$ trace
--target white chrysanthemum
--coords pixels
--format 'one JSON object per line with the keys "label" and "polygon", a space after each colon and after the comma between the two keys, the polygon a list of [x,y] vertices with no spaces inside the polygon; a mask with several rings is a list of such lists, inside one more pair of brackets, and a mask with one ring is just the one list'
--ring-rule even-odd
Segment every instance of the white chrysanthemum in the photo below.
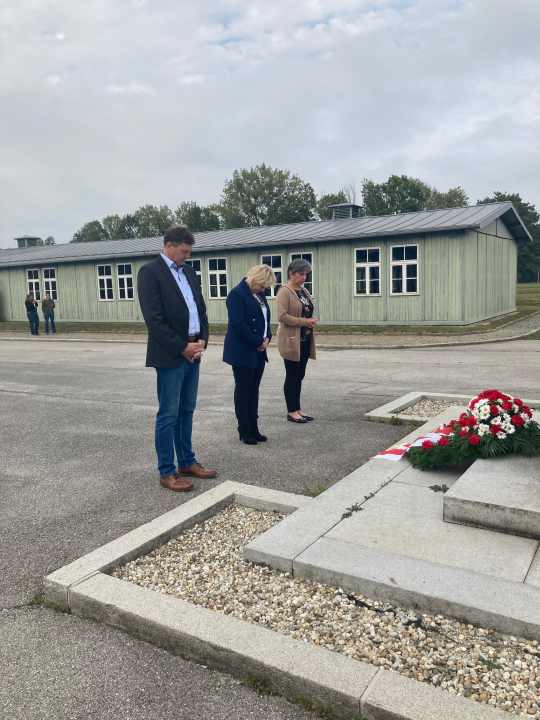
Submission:
{"label": "white chrysanthemum", "polygon": [[505,433],[501,431],[496,434],[496,437],[502,440],[503,438],[504,440],[507,436],[506,433]]}
{"label": "white chrysanthemum", "polygon": [[504,428],[504,429],[507,434],[513,434],[515,431],[515,427],[510,423],[507,425],[509,426]]}
{"label": "white chrysanthemum", "polygon": [[488,406],[484,406],[479,409],[478,417],[483,420],[489,418],[490,416],[490,411]]}
{"label": "white chrysanthemum", "polygon": [[487,434],[489,434],[489,426],[483,423],[480,423],[477,430],[477,434],[481,437]]}
{"label": "white chrysanthemum", "polygon": [[478,419],[479,412],[476,408],[470,412],[476,419]]}
{"label": "white chrysanthemum", "polygon": [[524,421],[524,426],[528,426],[530,424],[531,420],[527,415],[524,415],[522,416]]}
{"label": "white chrysanthemum", "polygon": [[477,404],[477,406],[482,406],[488,404],[489,404],[489,400],[484,398],[485,399],[481,399]]}
{"label": "white chrysanthemum", "polygon": [[500,416],[496,416],[489,420],[490,424],[502,424],[501,418]]}
{"label": "white chrysanthemum", "polygon": [[515,414],[519,414],[521,410],[520,406],[513,404],[513,413]]}
{"label": "white chrysanthemum", "polygon": [[507,413],[506,412],[502,414],[502,417],[505,422],[510,422],[511,418],[511,416]]}

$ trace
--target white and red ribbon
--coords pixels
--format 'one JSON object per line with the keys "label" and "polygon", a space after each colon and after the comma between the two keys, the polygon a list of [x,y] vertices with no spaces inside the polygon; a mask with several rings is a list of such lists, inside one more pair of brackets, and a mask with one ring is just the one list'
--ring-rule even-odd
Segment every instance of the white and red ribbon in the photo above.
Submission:
{"label": "white and red ribbon", "polygon": [[444,435],[450,435],[454,432],[452,427],[448,426],[441,427],[443,428],[438,428],[419,438],[412,443],[407,443],[393,446],[389,449],[382,452],[372,459],[382,459],[394,461],[398,461],[403,458],[407,451],[412,447],[420,447],[425,440],[431,440],[434,444],[438,442],[439,436]]}

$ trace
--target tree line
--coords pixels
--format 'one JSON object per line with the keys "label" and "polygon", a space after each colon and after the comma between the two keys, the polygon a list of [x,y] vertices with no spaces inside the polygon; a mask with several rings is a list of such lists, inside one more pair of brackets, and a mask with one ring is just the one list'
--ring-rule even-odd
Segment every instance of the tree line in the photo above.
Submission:
{"label": "tree line", "polygon": [[[359,216],[376,216],[464,206],[469,205],[469,199],[464,189],[459,186],[443,192],[418,179],[403,175],[391,175],[386,182],[378,183],[366,178],[362,183],[358,203],[355,183],[351,182],[336,192],[316,194],[311,184],[289,171],[270,167],[263,164],[247,169],[234,170],[231,179],[226,179],[219,203],[203,206],[194,201],[182,201],[174,211],[166,205],[156,206],[147,204],[123,216],[117,214],[85,223],[73,236],[71,242],[90,242],[162,236],[170,226],[177,223],[186,225],[194,232],[328,220],[332,217],[331,205],[347,202],[359,204]],[[534,239],[534,243],[520,243],[518,257],[518,282],[533,282],[540,267],[540,217],[534,206],[522,200],[519,194],[496,192],[492,195],[476,202],[483,203],[511,200]]]}

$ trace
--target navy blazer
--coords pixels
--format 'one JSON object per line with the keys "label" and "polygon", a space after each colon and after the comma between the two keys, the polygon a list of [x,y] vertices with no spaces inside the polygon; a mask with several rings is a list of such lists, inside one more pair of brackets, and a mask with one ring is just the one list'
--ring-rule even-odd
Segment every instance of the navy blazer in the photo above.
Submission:
{"label": "navy blazer", "polygon": [[[146,362],[146,367],[167,368],[179,368],[185,360],[181,354],[188,345],[189,311],[180,289],[167,264],[160,255],[154,260],[142,266],[138,274],[138,297],[142,312],[148,331],[148,340]],[[199,281],[195,272],[191,266],[185,264],[184,273],[191,287],[198,310],[200,323],[200,338],[208,343],[209,331],[207,313]]]}
{"label": "navy blazer", "polygon": [[[257,349],[264,343],[265,318],[259,302],[254,298],[245,278],[228,294],[226,302],[228,313],[228,328],[224,343],[223,361],[233,366],[253,368],[257,366],[259,353]],[[267,308],[268,326],[268,338],[271,339],[272,335],[270,329],[270,310],[264,293],[259,293]],[[266,362],[269,362],[265,349],[264,353]]]}

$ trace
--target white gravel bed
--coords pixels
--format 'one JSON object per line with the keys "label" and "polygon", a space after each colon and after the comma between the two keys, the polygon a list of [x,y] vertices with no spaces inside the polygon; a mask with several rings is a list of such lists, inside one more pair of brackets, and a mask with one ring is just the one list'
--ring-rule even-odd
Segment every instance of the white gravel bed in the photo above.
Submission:
{"label": "white gravel bed", "polygon": [[456,402],[440,401],[423,399],[414,405],[404,409],[395,415],[415,415],[421,417],[433,417],[456,404]]}
{"label": "white gravel bed", "polygon": [[285,516],[232,505],[210,519],[188,530],[151,553],[115,570],[114,577],[215,610],[350,657],[355,660],[374,664],[476,701],[496,705],[518,717],[540,718],[540,650],[538,642],[498,634],[489,629],[477,628],[440,615],[417,615],[407,609],[383,604],[360,595],[353,597],[342,590],[300,579],[243,561],[242,547],[281,520]]}

